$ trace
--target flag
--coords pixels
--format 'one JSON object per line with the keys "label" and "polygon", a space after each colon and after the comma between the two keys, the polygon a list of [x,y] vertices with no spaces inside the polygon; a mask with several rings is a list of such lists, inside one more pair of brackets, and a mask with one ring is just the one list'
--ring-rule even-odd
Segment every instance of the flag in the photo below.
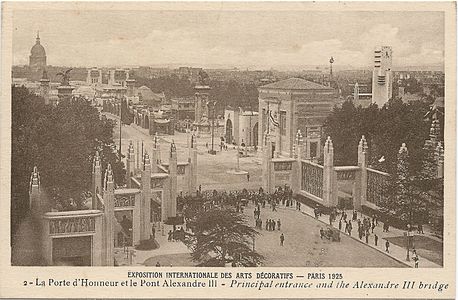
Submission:
{"label": "flag", "polygon": [[279,125],[278,120],[277,122],[272,114],[272,111],[269,111],[269,116],[272,123],[275,127],[279,127]]}

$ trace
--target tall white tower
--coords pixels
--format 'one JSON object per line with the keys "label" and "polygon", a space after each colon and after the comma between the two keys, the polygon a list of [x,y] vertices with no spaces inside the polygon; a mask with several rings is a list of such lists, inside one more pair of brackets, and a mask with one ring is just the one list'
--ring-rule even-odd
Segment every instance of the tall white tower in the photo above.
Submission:
{"label": "tall white tower", "polygon": [[380,107],[384,105],[392,96],[392,48],[389,46],[382,46],[375,49],[374,54],[374,65],[372,83],[372,103],[376,103]]}

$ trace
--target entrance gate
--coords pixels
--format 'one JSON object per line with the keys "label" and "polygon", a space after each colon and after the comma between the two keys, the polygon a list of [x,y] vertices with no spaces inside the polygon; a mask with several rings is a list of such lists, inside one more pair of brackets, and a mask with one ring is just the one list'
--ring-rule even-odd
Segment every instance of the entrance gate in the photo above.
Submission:
{"label": "entrance gate", "polygon": [[88,236],[68,237],[52,238],[52,255],[53,265],[81,266],[91,266],[92,260],[91,254],[92,244],[92,236]]}

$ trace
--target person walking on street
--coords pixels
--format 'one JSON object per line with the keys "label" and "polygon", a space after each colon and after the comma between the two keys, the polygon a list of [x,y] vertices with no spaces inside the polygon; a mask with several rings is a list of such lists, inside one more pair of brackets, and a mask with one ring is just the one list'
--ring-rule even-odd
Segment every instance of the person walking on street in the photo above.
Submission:
{"label": "person walking on street", "polygon": [[389,241],[386,241],[385,246],[385,250],[388,254],[389,253],[389,249],[390,245]]}
{"label": "person walking on street", "polygon": [[279,218],[277,221],[277,227],[280,232],[281,229],[281,222]]}
{"label": "person walking on street", "polygon": [[378,237],[376,233],[374,236],[374,241],[376,247],[378,243]]}
{"label": "person walking on street", "polygon": [[413,251],[412,257],[413,255],[413,259],[415,263],[415,268],[418,268],[419,260],[418,256],[415,249]]}
{"label": "person walking on street", "polygon": [[280,246],[283,246],[284,244],[284,242],[285,238],[283,232],[280,236]]}

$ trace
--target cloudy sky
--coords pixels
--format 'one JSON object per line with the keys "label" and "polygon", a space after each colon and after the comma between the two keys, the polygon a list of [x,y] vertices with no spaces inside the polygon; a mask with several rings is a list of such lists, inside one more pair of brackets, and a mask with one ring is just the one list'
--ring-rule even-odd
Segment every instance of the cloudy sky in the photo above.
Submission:
{"label": "cloudy sky", "polygon": [[41,41],[47,52],[48,64],[69,66],[162,65],[178,64],[211,67],[221,66],[230,67],[267,68],[298,67],[309,65],[326,65],[331,55],[335,58],[335,66],[371,67],[372,53],[375,46],[383,44],[393,46],[393,66],[405,66],[442,65],[444,48],[444,20],[442,12],[354,12],[282,11],[73,11],[15,11],[13,15],[13,64],[27,64],[31,48],[35,42],[36,31],[40,31]]}

